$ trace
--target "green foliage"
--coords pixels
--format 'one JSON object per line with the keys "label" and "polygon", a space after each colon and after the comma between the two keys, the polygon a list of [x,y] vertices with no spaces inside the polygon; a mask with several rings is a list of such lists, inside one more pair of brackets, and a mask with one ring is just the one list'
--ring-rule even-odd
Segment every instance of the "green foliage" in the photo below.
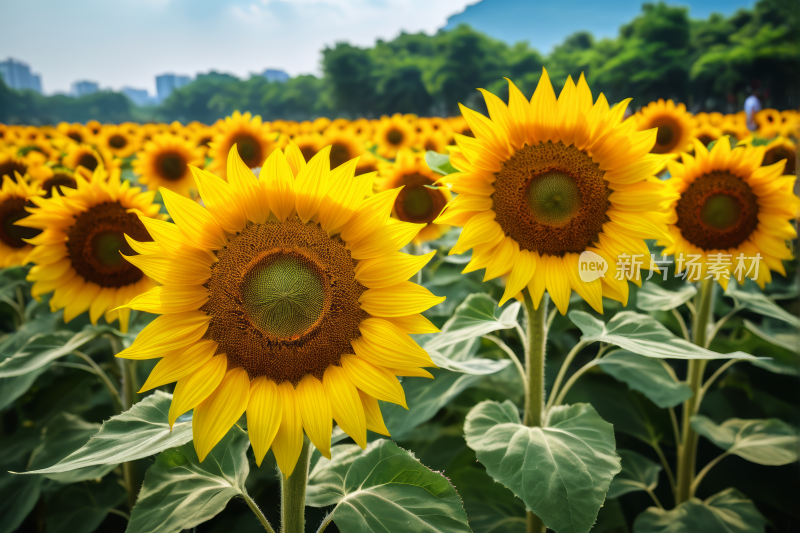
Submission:
{"label": "green foliage", "polygon": [[631,389],[639,391],[661,408],[674,407],[682,403],[692,396],[692,390],[687,384],[676,382],[672,376],[661,362],[654,358],[644,356],[622,350],[618,350],[602,358],[597,360],[597,364],[607,373],[619,381],[627,384]]}
{"label": "green foliage", "polygon": [[380,440],[370,444],[364,453],[356,446],[337,446],[332,449],[332,461],[319,461],[309,477],[309,495],[306,503],[315,506],[337,505],[329,515],[342,532],[373,533],[389,531],[411,531],[423,533],[453,533],[470,531],[461,500],[450,482],[440,473],[431,471],[409,453],[390,441]]}
{"label": "green foliage", "polygon": [[663,470],[661,466],[638,453],[628,450],[618,450],[621,462],[622,470],[612,481],[606,498],[613,499],[631,492],[640,491],[652,491],[657,487],[659,474]]}
{"label": "green foliage", "polygon": [[744,420],[736,418],[727,420],[719,426],[707,417],[699,415],[692,418],[692,426],[696,432],[705,437],[724,450],[728,454],[737,455],[747,460],[758,464],[776,466],[794,463],[798,460],[798,446],[800,442],[800,433],[793,427],[779,419],[757,420]]}
{"label": "green foliage", "polygon": [[612,479],[620,470],[619,458],[615,452],[615,440],[612,425],[602,419],[591,405],[583,404],[556,407],[550,412],[546,427],[527,427],[521,424],[517,407],[510,400],[500,403],[487,401],[479,404],[472,409],[466,419],[465,432],[468,446],[475,451],[478,459],[493,478],[513,491],[549,528],[561,533],[575,533],[588,532],[594,523]]}

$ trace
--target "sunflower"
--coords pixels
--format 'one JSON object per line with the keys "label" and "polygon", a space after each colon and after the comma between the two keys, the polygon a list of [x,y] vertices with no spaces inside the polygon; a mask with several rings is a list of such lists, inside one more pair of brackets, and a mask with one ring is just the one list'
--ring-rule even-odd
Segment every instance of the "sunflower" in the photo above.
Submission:
{"label": "sunflower", "polygon": [[657,128],[656,142],[652,150],[653,153],[662,154],[672,153],[676,154],[687,150],[694,136],[695,121],[683,103],[676,104],[671,100],[660,99],[656,102],[651,102],[632,117],[637,122],[639,131],[643,131]]}
{"label": "sunflower", "polygon": [[701,123],[699,120],[694,132],[695,137],[705,146],[718,139],[722,136],[722,131],[717,127],[706,121]]}
{"label": "sunflower", "polygon": [[76,173],[77,189],[62,188],[64,196],[54,193],[50,199],[35,197],[31,198],[36,207],[27,209],[31,214],[17,224],[44,231],[28,241],[36,246],[27,260],[37,264],[30,270],[27,280],[34,282],[31,292],[36,298],[51,292],[50,307],[52,312],[64,308],[65,323],[88,310],[93,324],[105,313],[106,321],[111,322],[119,318],[121,331],[127,331],[130,310],[117,308],[133,297],[151,288],[155,284],[137,268],[123,259],[120,253],[134,253],[123,237],[128,234],[142,241],[152,240],[140,218],[156,217],[161,206],[152,202],[156,192],[143,192],[126,181],[121,183],[118,176],[107,177],[104,167],[98,167],[89,182]]}
{"label": "sunflower", "polygon": [[63,166],[73,170],[82,167],[93,173],[99,167],[104,167],[112,174],[119,173],[120,169],[119,161],[114,158],[109,152],[101,149],[99,150],[90,145],[82,144],[72,144],[68,149],[61,162]]}
{"label": "sunflower", "polygon": [[[365,153],[365,148],[362,140],[346,129],[345,130],[329,129],[324,136],[324,145],[331,145],[330,158],[330,166],[332,170],[347,162],[360,156]],[[370,171],[377,171],[377,166]],[[357,175],[362,174],[367,172],[357,172]],[[361,162],[359,160],[359,167]]]}
{"label": "sunflower", "polygon": [[[73,189],[77,188],[76,171],[67,168],[62,166],[47,166],[41,176],[36,179],[32,180],[42,191],[44,199],[52,197],[55,192],[62,196],[64,195],[64,189]],[[91,173],[82,168],[83,177],[91,179]]]}
{"label": "sunflower", "polygon": [[190,134],[192,144],[201,150],[204,158],[209,150],[209,145],[212,140],[215,133],[215,128],[201,125],[194,129]]}
{"label": "sunflower", "polygon": [[747,126],[745,113],[743,112],[730,115],[724,115],[723,121],[719,126],[723,136],[729,136],[738,140],[742,140],[751,136],[751,133]]}
{"label": "sunflower", "polygon": [[14,182],[7,175],[2,177],[2,187],[0,187],[0,268],[4,268],[26,264],[28,256],[34,247],[25,241],[38,235],[40,231],[19,226],[14,223],[30,215],[24,208],[29,204],[29,198],[37,193],[36,187],[28,184],[26,180],[19,174]]}
{"label": "sunflower", "polygon": [[[785,164],[783,160],[768,166],[761,166],[766,151],[764,146],[741,145],[733,149],[726,136],[715,144],[710,152],[699,142],[695,141],[695,157],[683,154],[683,163],[667,162],[671,177],[666,184],[680,196],[671,205],[669,231],[672,243],[660,242],[666,246],[665,253],[678,257],[676,271],[687,270],[687,275],[693,281],[706,278],[709,273],[721,273],[714,276],[724,288],[732,276],[743,284],[745,277],[754,277],[760,287],[771,281],[770,269],[786,276],[782,261],[792,257],[785,241],[796,237],[795,230],[789,221],[797,215],[800,202],[792,193],[795,177],[783,175]],[[689,258],[700,267],[689,272]],[[762,261],[754,265],[758,253]]]}
{"label": "sunflower", "polygon": [[303,133],[295,136],[291,141],[298,147],[306,162],[310,161],[325,145],[325,140],[323,136],[318,133],[314,132],[312,133]]}
{"label": "sunflower", "polygon": [[347,131],[364,142],[372,138],[374,127],[373,122],[367,119],[361,118],[363,119],[358,119],[350,123],[347,128]]}
{"label": "sunflower", "polygon": [[140,147],[140,140],[127,125],[123,124],[118,126],[112,125],[107,125],[103,127],[100,134],[95,140],[96,144],[103,150],[107,150],[116,158],[124,159],[132,155],[138,151]]}
{"label": "sunflower", "polygon": [[448,137],[443,133],[438,133],[431,129],[425,134],[419,136],[416,144],[414,148],[423,152],[432,151],[439,153],[446,153],[449,142]]}
{"label": "sunflower", "polygon": [[372,176],[354,177],[354,160],[330,172],[327,148],[306,164],[296,146],[290,145],[285,154],[276,149],[262,167],[258,181],[233,148],[230,152],[228,183],[207,172],[192,168],[205,208],[168,190],[161,190],[167,207],[177,225],[153,222],[151,230],[156,246],[129,242],[142,254],[128,259],[163,285],[132,300],[126,307],[160,314],[119,357],[138,359],[161,357],[141,391],[177,381],[169,415],[170,424],[192,408],[194,444],[201,462],[245,411],[250,439],[259,466],[270,446],[284,475],[291,475],[303,444],[303,429],[321,454],[330,458],[332,417],[362,448],[366,446],[366,429],[388,435],[376,400],[405,404],[403,390],[395,376],[430,375],[420,368],[434,366],[429,357],[408,334],[437,331],[420,313],[443,300],[407,280],[431,259],[433,254],[417,257],[396,252],[416,235],[423,226],[388,219],[398,190],[364,198],[372,184]]}
{"label": "sunflower", "polygon": [[781,114],[778,110],[772,109],[765,109],[756,113],[754,118],[756,123],[758,126],[758,135],[764,138],[772,138],[778,136],[783,125]]}
{"label": "sunflower", "polygon": [[762,166],[767,166],[772,165],[782,160],[786,160],[784,173],[790,175],[796,175],[798,146],[795,142],[785,137],[779,136],[773,140],[767,145]]}
{"label": "sunflower", "polygon": [[133,172],[139,176],[138,182],[155,191],[161,186],[184,196],[190,197],[190,190],[195,188],[194,180],[189,169],[189,165],[202,166],[205,161],[202,149],[176,135],[162,134],[156,136],[145,144],[144,150],[138,153],[133,163]]}
{"label": "sunflower", "polygon": [[395,202],[392,212],[394,218],[406,222],[426,225],[413,240],[416,244],[436,239],[449,230],[451,226],[433,223],[444,207],[452,198],[450,191],[444,187],[434,188],[434,184],[442,177],[431,170],[425,161],[424,155],[407,150],[400,150],[395,162],[379,164],[380,178],[375,181],[375,193],[403,187]]}
{"label": "sunflower", "polygon": [[[593,106],[591,92],[582,74],[577,85],[569,77],[558,100],[545,70],[530,103],[510,81],[510,106],[482,89],[492,120],[462,106],[463,115],[476,138],[455,135],[460,152],[452,152],[451,163],[461,171],[440,179],[459,194],[434,222],[465,227],[450,254],[474,250],[465,272],[486,268],[486,280],[509,274],[501,304],[518,294],[526,285],[537,309],[546,289],[562,314],[566,312],[573,289],[596,310],[602,313],[602,295],[626,303],[629,289],[624,277],[640,283],[636,275],[617,276],[617,257],[639,253],[645,269],[651,260],[645,240],[665,235],[664,213],[670,199],[664,184],[652,176],[662,168],[667,155],[649,154],[655,143],[657,130],[637,131],[635,121],[621,121],[629,99],[611,109],[602,93]],[[604,278],[584,283],[579,277],[579,255],[587,250],[601,256],[610,266]]]}
{"label": "sunflower", "polygon": [[12,181],[16,181],[16,174],[23,176],[27,173],[27,165],[23,159],[16,156],[16,150],[12,148],[4,151],[0,151],[0,181],[7,177]]}
{"label": "sunflower", "polygon": [[364,151],[357,157],[359,157],[355,172],[356,176],[377,172],[379,166],[379,162],[376,156],[371,151]]}
{"label": "sunflower", "polygon": [[78,123],[72,123],[62,122],[57,125],[57,131],[66,137],[79,144],[93,142],[93,136],[87,127]]}
{"label": "sunflower", "polygon": [[227,117],[217,127],[207,155],[213,159],[209,166],[210,171],[225,179],[227,175],[226,161],[231,147],[236,145],[240,156],[247,166],[252,169],[260,166],[275,148],[275,135],[271,132],[268,124],[263,123],[260,115],[252,116],[249,112],[242,114],[236,110],[232,116]]}
{"label": "sunflower", "polygon": [[377,146],[377,154],[388,159],[394,159],[398,150],[413,147],[416,137],[414,129],[405,117],[399,114],[395,114],[391,117],[383,116],[375,129],[374,140]]}

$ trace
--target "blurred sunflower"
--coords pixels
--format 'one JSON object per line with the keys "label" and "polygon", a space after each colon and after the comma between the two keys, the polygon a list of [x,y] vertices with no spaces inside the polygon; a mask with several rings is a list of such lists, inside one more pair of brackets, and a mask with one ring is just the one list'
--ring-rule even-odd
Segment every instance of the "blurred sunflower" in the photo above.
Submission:
{"label": "blurred sunflower", "polygon": [[133,172],[139,176],[138,181],[149,189],[155,191],[161,186],[184,196],[190,197],[190,190],[195,189],[195,184],[188,165],[203,166],[205,159],[201,148],[194,146],[194,143],[172,134],[161,134],[154,137],[152,141],[148,141],[142,151],[137,154],[137,158],[133,162]]}
{"label": "blurred sunflower", "polygon": [[722,131],[717,127],[707,122],[702,122],[697,125],[694,131],[695,137],[705,146],[718,139],[722,136]]}
{"label": "blurred sunflower", "polygon": [[[346,130],[335,130],[326,132],[324,139],[324,145],[331,145],[330,158],[330,166],[332,170],[349,161],[365,153],[364,143],[352,133]],[[374,167],[373,171],[378,169]]]}
{"label": "blurred sunflower", "polygon": [[411,148],[414,144],[416,135],[413,127],[409,124],[408,120],[399,114],[395,114],[391,117],[383,116],[375,129],[374,136],[374,141],[377,146],[377,154],[388,159],[394,159],[398,150],[405,148]]}
{"label": "blurred sunflower", "polygon": [[[62,196],[64,195],[64,189],[73,189],[77,188],[77,181],[75,177],[75,171],[61,166],[48,166],[42,176],[34,180],[37,186],[42,190],[44,199],[52,197],[55,191]],[[86,172],[84,178],[91,178],[91,173]]]}
{"label": "blurred sunflower", "polygon": [[444,207],[452,198],[450,191],[444,187],[433,188],[436,182],[442,177],[431,170],[425,161],[424,155],[405,150],[400,150],[394,163],[384,163],[379,165],[380,176],[375,182],[375,193],[403,187],[395,201],[392,213],[395,218],[402,221],[426,225],[413,240],[417,244],[438,238],[449,230],[451,226],[433,223]]}
{"label": "blurred sunflower", "polygon": [[[530,103],[510,81],[509,105],[482,89],[492,120],[462,106],[462,112],[475,138],[455,135],[459,150],[451,153],[451,164],[461,171],[440,179],[458,195],[434,222],[465,227],[451,253],[459,254],[473,248],[472,260],[464,272],[486,268],[486,280],[509,274],[501,305],[527,286],[536,309],[546,289],[562,314],[566,314],[572,289],[601,313],[603,295],[626,304],[628,296],[627,280],[617,278],[617,258],[624,254],[642,254],[644,268],[649,267],[651,258],[645,240],[665,236],[665,209],[671,199],[664,184],[654,177],[668,156],[649,153],[655,144],[657,130],[637,131],[636,121],[621,121],[629,99],[611,109],[602,93],[595,102],[582,74],[576,87],[570,76],[557,99],[545,70]],[[610,265],[606,277],[590,282],[580,280],[578,258],[585,250],[599,255]],[[639,283],[638,276],[626,276]]]}
{"label": "blurred sunflower", "polygon": [[12,181],[17,181],[16,174],[23,176],[27,173],[27,166],[22,158],[16,157],[16,150],[12,148],[11,150],[0,151],[0,180],[7,176]]}
{"label": "blurred sunflower", "polygon": [[103,128],[102,124],[96,120],[91,120],[86,123],[86,127],[89,131],[92,136],[96,136],[100,133]]}
{"label": "blurred sunflower", "polygon": [[796,175],[797,165],[797,159],[798,147],[796,143],[785,137],[779,136],[773,140],[767,145],[762,166],[767,166],[772,165],[782,160],[786,160],[786,165],[784,170],[784,174],[792,175]]}
{"label": "blurred sunflower", "polygon": [[152,202],[156,192],[144,192],[127,181],[120,183],[119,177],[108,177],[104,168],[99,166],[89,181],[76,174],[77,189],[63,188],[64,196],[54,193],[50,199],[31,197],[36,207],[28,208],[30,215],[17,224],[43,231],[39,235],[27,241],[36,246],[27,259],[36,264],[29,272],[27,279],[34,282],[31,292],[35,299],[53,291],[50,301],[51,312],[64,308],[64,322],[68,321],[89,310],[91,322],[95,324],[104,313],[107,322],[111,322],[119,318],[121,332],[127,331],[130,310],[124,309],[116,310],[133,297],[151,288],[155,284],[133,265],[124,260],[121,253],[132,254],[132,250],[124,238],[129,235],[141,241],[151,241],[150,236],[140,218],[155,217],[161,206]]}
{"label": "blurred sunflower", "polygon": [[26,264],[28,255],[33,250],[33,246],[27,243],[25,239],[30,239],[37,236],[41,231],[29,228],[21,227],[15,224],[29,215],[25,208],[29,203],[29,198],[37,193],[36,187],[28,184],[20,174],[14,182],[7,175],[2,178],[2,187],[0,187],[0,267],[4,268]]}
{"label": "blurred sunflower", "polygon": [[755,121],[759,128],[758,131],[759,136],[769,139],[779,135],[783,124],[781,114],[778,110],[772,109],[765,109],[756,113],[755,117]]}
{"label": "blurred sunflower", "polygon": [[373,123],[367,119],[361,118],[363,119],[358,119],[350,123],[347,128],[347,131],[356,137],[364,141],[371,139],[373,134]]}
{"label": "blurred sunflower", "polygon": [[418,136],[415,148],[423,152],[432,151],[439,153],[447,153],[446,147],[448,146],[449,142],[446,136],[442,133],[438,133],[431,129],[425,134]]}
{"label": "blurred sunflower", "polygon": [[249,437],[259,466],[271,446],[281,472],[291,475],[303,445],[303,429],[321,454],[330,458],[332,418],[362,447],[367,446],[366,429],[388,435],[376,400],[406,405],[403,390],[395,375],[431,375],[420,368],[433,365],[430,358],[408,334],[437,331],[420,313],[443,300],[407,280],[431,259],[433,253],[420,257],[397,253],[423,226],[389,220],[390,210],[399,191],[389,191],[364,200],[372,184],[372,176],[354,177],[354,161],[329,171],[329,151],[325,148],[306,165],[297,147],[290,145],[286,154],[276,149],[262,167],[258,181],[234,149],[230,152],[228,183],[205,171],[193,168],[205,208],[166,189],[161,193],[176,225],[164,223],[150,225],[156,246],[129,241],[140,254],[128,259],[162,285],[132,300],[127,307],[162,315],[145,328],[120,357],[138,359],[161,357],[142,390],[177,381],[169,414],[169,423],[193,408],[193,441],[201,462],[244,412],[247,416]]}
{"label": "blurred sunflower", "polygon": [[695,122],[683,103],[676,104],[671,100],[660,99],[656,102],[651,102],[632,117],[637,122],[639,131],[645,131],[656,127],[658,132],[652,152],[657,154],[680,153],[690,149],[694,133]]}
{"label": "blurred sunflower", "polygon": [[[670,240],[659,241],[665,248],[665,253],[678,257],[683,253],[684,261],[677,260],[677,273],[687,269],[688,257],[694,255],[701,269],[687,274],[695,280],[706,279],[710,264],[715,264],[714,270],[725,273],[716,279],[726,288],[731,275],[743,284],[747,271],[757,275],[756,282],[762,288],[771,281],[770,269],[785,275],[782,260],[791,259],[792,255],[785,241],[796,237],[795,229],[789,221],[797,216],[800,200],[792,194],[795,176],[782,175],[785,165],[783,161],[767,166],[761,166],[766,149],[762,146],[741,145],[732,150],[728,137],[722,137],[709,152],[701,143],[695,141],[695,157],[683,155],[683,164],[671,161],[667,163],[672,177],[666,183],[678,196],[671,206],[669,222]],[[757,267],[753,263],[756,254],[760,254],[762,261]],[[736,273],[741,253],[743,272]]]}
{"label": "blurred sunflower", "polygon": [[237,110],[230,116],[225,118],[216,129],[216,132],[209,146],[208,156],[212,158],[209,170],[226,180],[227,172],[226,164],[230,148],[236,144],[240,157],[250,169],[260,167],[276,146],[274,142],[275,138],[268,125],[263,123],[260,115],[253,116],[249,112],[242,114]]}
{"label": "blurred sunflower", "polygon": [[356,176],[358,176],[378,171],[379,161],[371,151],[364,151],[357,157],[359,157],[355,172]]}
{"label": "blurred sunflower", "polygon": [[107,125],[103,127],[99,136],[95,139],[95,143],[99,146],[101,150],[106,150],[112,154],[116,158],[124,159],[132,155],[138,151],[140,147],[140,140],[138,136],[132,132],[131,128],[127,125]]}
{"label": "blurred sunflower", "polygon": [[112,174],[119,172],[119,163],[109,152],[97,149],[92,146],[84,144],[75,144],[68,147],[68,151],[63,158],[61,164],[66,167],[73,170],[82,167],[93,173],[99,166],[103,166]]}
{"label": "blurred sunflower", "polygon": [[79,144],[86,143],[88,144],[92,142],[93,135],[91,133],[84,125],[77,123],[72,123],[62,122],[57,125],[57,131],[66,137]]}
{"label": "blurred sunflower", "polygon": [[302,154],[306,162],[310,161],[323,147],[325,144],[325,140],[323,136],[318,133],[314,132],[312,133],[303,133],[296,136],[291,141],[296,145]]}
{"label": "blurred sunflower", "polygon": [[722,122],[719,126],[723,136],[729,136],[740,141],[751,136],[751,132],[747,127],[745,114],[742,112],[732,115],[724,115]]}

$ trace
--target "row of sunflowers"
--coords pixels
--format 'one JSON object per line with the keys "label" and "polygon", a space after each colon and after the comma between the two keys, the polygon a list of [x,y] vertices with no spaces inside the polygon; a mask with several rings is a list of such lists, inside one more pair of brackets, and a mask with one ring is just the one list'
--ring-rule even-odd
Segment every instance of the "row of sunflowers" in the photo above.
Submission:
{"label": "row of sunflowers", "polygon": [[[765,518],[736,485],[699,501],[701,482],[721,459],[733,454],[757,464],[779,466],[797,461],[797,429],[779,418],[711,420],[700,407],[735,362],[777,375],[796,371],[780,334],[769,340],[776,322],[797,330],[800,321],[769,297],[774,272],[786,277],[800,204],[787,166],[795,162],[800,113],[766,110],[757,115],[758,131],[749,130],[743,115],[690,115],[681,104],[657,101],[626,119],[627,101],[611,107],[602,94],[594,98],[584,77],[567,81],[558,98],[545,72],[530,100],[510,81],[508,102],[483,90],[489,117],[462,106],[462,117],[447,119],[397,115],[373,121],[268,122],[241,112],[214,124],[62,124],[52,128],[3,126],[0,253],[12,287],[1,301],[15,311],[16,331],[0,339],[0,383],[17,401],[37,377],[61,360],[90,369],[106,389],[116,414],[65,449],[58,432],[76,421],[72,412],[42,424],[23,419],[16,434],[34,427],[42,436],[30,459],[2,468],[23,473],[0,478],[21,503],[8,507],[12,532],[37,503],[61,490],[40,480],[86,484],[117,475],[127,495],[104,510],[128,520],[127,531],[181,531],[215,518],[234,496],[243,499],[263,530],[305,532],[307,506],[325,509],[318,531],[503,531],[585,533],[611,501],[635,491],[655,504],[637,511],[634,532],[726,531],[728,521],[745,524],[741,531],[764,531]],[[429,457],[449,455],[435,440],[452,437],[468,451],[465,483],[454,483],[384,437],[425,440],[417,431],[471,384],[492,377],[496,387],[447,430],[433,428]],[[613,394],[587,395],[598,372],[631,388],[667,424],[646,434],[606,403]],[[278,467],[280,518],[260,509],[246,481],[251,462]],[[747,314],[765,344],[777,344],[765,357],[731,349],[736,313]],[[438,292],[480,270],[489,295],[468,287],[446,314],[431,313],[447,299]],[[700,435],[724,450],[722,456],[696,469]],[[81,330],[42,341],[40,329],[80,323]],[[585,254],[602,263],[602,275],[584,277]],[[656,258],[694,256],[695,270],[677,260],[673,269]],[[641,440],[638,446],[620,435],[628,430]],[[653,282],[642,280],[641,269],[658,274]],[[630,257],[641,257],[640,269],[631,268]],[[546,361],[556,374],[545,380]],[[723,510],[727,520],[709,525]],[[643,313],[627,309],[630,298]],[[546,355],[548,345],[564,353]],[[142,383],[136,369],[148,368]]]}

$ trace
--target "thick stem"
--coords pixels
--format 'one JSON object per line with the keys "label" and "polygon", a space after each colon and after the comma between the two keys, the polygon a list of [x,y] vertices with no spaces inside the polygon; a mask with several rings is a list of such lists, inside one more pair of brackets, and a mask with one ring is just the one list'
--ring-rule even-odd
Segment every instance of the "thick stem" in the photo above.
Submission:
{"label": "thick stem", "polygon": [[309,440],[305,435],[301,451],[294,470],[290,476],[281,475],[281,533],[305,533],[305,500],[310,460],[310,449],[311,445]]}
{"label": "thick stem", "polygon": [[[136,401],[136,396],[137,386],[135,376],[135,369],[134,362],[126,359],[118,359],[122,377],[122,390],[121,399],[123,412],[129,410]],[[133,508],[136,502],[139,490],[142,484],[143,480],[142,474],[135,461],[131,461],[122,463],[123,475],[127,490],[128,502],[129,508]],[[118,337],[112,336],[110,338],[113,351],[115,355],[123,349]]]}
{"label": "thick stem", "polygon": [[[527,322],[527,343],[528,349],[526,353],[527,381],[526,402],[524,416],[524,424],[529,427],[539,427],[543,425],[545,410],[545,350],[547,338],[547,310],[548,296],[543,296],[538,309],[534,309],[533,301],[527,288],[522,291],[526,308]],[[547,530],[541,519],[529,510],[527,514],[527,533],[543,533]]]}
{"label": "thick stem", "polygon": [[[693,390],[693,395],[684,403],[683,410],[682,439],[678,455],[677,482],[677,505],[686,501],[691,497],[691,487],[694,480],[696,468],[696,453],[698,441],[698,436],[691,426],[691,419],[698,409],[703,376],[706,365],[706,360],[693,359],[688,362],[687,383]],[[697,311],[695,315],[693,333],[693,341],[697,346],[705,347],[709,320],[713,312],[714,280],[706,279],[701,282],[701,286],[695,306]]]}

